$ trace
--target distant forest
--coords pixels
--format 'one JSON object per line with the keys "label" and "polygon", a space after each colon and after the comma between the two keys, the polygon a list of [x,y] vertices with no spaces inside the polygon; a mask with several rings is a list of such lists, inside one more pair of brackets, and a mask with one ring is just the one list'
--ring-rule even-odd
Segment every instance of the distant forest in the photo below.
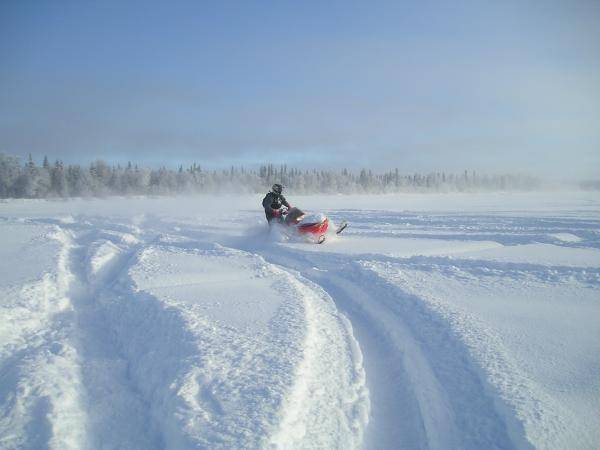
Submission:
{"label": "distant forest", "polygon": [[195,163],[188,167],[181,166],[177,169],[161,168],[153,169],[130,163],[126,165],[110,165],[100,159],[86,166],[78,165],[66,165],[58,160],[52,163],[45,157],[40,166],[30,157],[23,163],[16,157],[0,153],[0,198],[31,198],[78,197],[120,195],[162,195],[204,193],[253,193],[266,192],[274,182],[283,184],[288,192],[297,194],[332,193],[352,194],[361,193],[513,191],[533,190],[540,186],[539,180],[531,176],[510,174],[498,175],[483,175],[467,170],[458,174],[441,172],[404,174],[398,168],[382,173],[375,173],[365,168],[357,172],[346,170],[304,170],[284,165],[266,164],[257,169],[233,167],[227,170],[207,170]]}

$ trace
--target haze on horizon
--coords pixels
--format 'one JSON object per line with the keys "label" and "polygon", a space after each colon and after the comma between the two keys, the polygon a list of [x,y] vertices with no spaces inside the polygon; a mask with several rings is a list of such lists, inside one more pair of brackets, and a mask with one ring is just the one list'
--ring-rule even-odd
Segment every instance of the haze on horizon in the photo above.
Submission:
{"label": "haze on horizon", "polygon": [[177,165],[197,161],[207,166],[250,165],[270,162],[309,167],[390,168],[412,171],[475,169],[490,172],[513,170],[545,175],[588,178],[600,175],[600,1],[488,2],[448,1],[402,2],[135,2],[7,1],[0,3],[0,152],[41,159],[44,155],[70,162],[86,162],[100,157],[113,162]]}

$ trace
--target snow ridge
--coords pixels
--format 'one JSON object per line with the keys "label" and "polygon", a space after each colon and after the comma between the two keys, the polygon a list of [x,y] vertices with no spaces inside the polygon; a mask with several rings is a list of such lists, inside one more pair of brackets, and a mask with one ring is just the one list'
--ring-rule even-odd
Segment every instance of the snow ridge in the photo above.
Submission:
{"label": "snow ridge", "polygon": [[303,349],[303,358],[296,371],[294,385],[283,407],[284,415],[280,423],[278,432],[272,437],[271,442],[278,448],[357,448],[362,442],[363,433],[368,421],[369,403],[361,352],[353,336],[351,324],[344,316],[336,312],[333,303],[325,291],[297,274],[289,273],[290,283],[296,286],[303,294],[307,328]]}
{"label": "snow ridge", "polygon": [[[17,300],[19,307],[10,309],[5,319],[12,328],[12,339],[2,341],[2,386],[0,400],[3,414],[0,418],[0,435],[3,448],[35,447],[45,445],[54,449],[80,449],[85,441],[86,415],[82,406],[81,388],[82,380],[80,363],[75,344],[74,311],[71,296],[73,276],[70,270],[70,258],[75,244],[70,233],[57,227],[51,227],[47,237],[59,243],[55,269],[44,273],[40,281],[25,286]],[[17,319],[12,314],[16,312],[20,315]],[[4,356],[11,352],[12,356]]]}

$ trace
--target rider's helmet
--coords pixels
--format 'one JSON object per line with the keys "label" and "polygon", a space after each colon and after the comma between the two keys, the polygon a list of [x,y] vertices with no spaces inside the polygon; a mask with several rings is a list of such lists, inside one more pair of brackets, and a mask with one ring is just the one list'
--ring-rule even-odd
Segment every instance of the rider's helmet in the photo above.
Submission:
{"label": "rider's helmet", "polygon": [[271,190],[273,190],[271,191],[277,194],[281,194],[283,190],[283,186],[280,184],[276,184],[278,183],[274,184],[273,185]]}

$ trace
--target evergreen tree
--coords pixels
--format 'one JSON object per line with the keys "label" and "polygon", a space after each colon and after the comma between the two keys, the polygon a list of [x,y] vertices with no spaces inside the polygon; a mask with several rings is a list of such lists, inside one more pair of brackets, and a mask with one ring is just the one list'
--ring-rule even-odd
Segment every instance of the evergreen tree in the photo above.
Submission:
{"label": "evergreen tree", "polygon": [[195,162],[185,170],[181,165],[175,170],[162,167],[157,170],[139,167],[130,162],[124,168],[119,165],[111,166],[101,160],[93,161],[87,170],[77,165],[64,165],[59,159],[51,167],[46,156],[41,167],[37,167],[30,154],[22,166],[16,158],[0,154],[0,197],[41,198],[51,196],[90,196],[140,194],[162,195],[184,193],[241,192],[265,192],[275,181],[284,184],[288,192],[296,194],[325,193],[382,193],[415,191],[428,192],[499,190],[522,190],[533,189],[539,184],[535,178],[519,175],[481,175],[473,171],[465,171],[460,174],[437,172],[402,175],[398,168],[379,174],[365,168],[360,170],[358,175],[345,168],[340,171],[316,170],[303,170],[285,165],[262,164],[257,170],[232,166],[227,170],[206,172]]}

